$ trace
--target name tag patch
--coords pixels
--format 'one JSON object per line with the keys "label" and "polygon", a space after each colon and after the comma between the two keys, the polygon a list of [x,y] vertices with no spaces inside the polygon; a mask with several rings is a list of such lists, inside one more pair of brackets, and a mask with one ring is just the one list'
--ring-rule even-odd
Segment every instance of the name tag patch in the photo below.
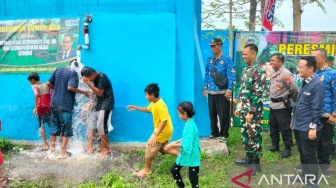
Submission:
{"label": "name tag patch", "polygon": [[311,93],[307,92],[303,92],[304,95],[311,95]]}

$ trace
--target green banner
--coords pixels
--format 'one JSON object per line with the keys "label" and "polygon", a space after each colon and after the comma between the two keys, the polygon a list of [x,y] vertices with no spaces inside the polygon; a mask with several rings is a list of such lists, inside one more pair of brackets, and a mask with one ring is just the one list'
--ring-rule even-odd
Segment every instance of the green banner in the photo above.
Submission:
{"label": "green banner", "polygon": [[[234,56],[236,68],[235,98],[237,98],[238,91],[240,86],[240,81],[242,69],[246,66],[246,64],[243,59],[242,54],[243,47],[247,44],[252,43],[258,45],[259,50],[256,61],[263,67],[266,72],[269,85],[269,81],[272,68],[269,63],[272,54],[279,53],[285,55],[285,61],[284,66],[290,70],[295,76],[298,85],[300,81],[298,78],[296,68],[301,56],[310,55],[312,50],[316,48],[324,48],[327,52],[329,56],[334,57],[336,53],[336,32],[295,32],[291,31],[289,32],[285,31],[281,32],[269,32],[265,31],[263,32],[235,32],[235,51]],[[266,94],[263,99],[264,103],[264,113],[262,123],[264,127],[268,127],[269,111],[269,95]],[[234,125],[239,125],[239,118],[234,118]]]}
{"label": "green banner", "polygon": [[34,71],[37,72],[51,72],[58,67],[63,67],[76,57],[76,48],[78,43],[79,25],[79,18],[55,18],[51,19],[40,19],[22,20],[0,21],[0,73],[26,73]]}

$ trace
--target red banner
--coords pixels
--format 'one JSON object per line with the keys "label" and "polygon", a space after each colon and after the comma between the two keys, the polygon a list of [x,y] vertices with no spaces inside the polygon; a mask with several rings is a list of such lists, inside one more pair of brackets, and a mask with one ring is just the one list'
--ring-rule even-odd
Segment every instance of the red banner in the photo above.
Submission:
{"label": "red banner", "polygon": [[262,18],[262,30],[268,31],[272,31],[274,18],[274,12],[275,8],[276,0],[266,0],[265,2],[265,6]]}

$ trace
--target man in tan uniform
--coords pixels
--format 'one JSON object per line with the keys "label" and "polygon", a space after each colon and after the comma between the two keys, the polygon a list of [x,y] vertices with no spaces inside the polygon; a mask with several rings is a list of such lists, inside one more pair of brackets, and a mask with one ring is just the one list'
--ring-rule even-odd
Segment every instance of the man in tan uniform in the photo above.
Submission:
{"label": "man in tan uniform", "polygon": [[291,147],[293,144],[292,135],[292,131],[290,125],[292,119],[291,115],[293,108],[294,103],[297,99],[298,89],[294,80],[293,74],[283,65],[284,61],[284,56],[280,53],[276,53],[271,56],[270,63],[273,69],[271,74],[270,89],[270,94],[271,98],[270,105],[270,114],[269,119],[270,133],[272,144],[268,149],[273,152],[279,151],[280,132],[281,133],[285,148],[280,154],[282,158],[289,157],[291,154]]}

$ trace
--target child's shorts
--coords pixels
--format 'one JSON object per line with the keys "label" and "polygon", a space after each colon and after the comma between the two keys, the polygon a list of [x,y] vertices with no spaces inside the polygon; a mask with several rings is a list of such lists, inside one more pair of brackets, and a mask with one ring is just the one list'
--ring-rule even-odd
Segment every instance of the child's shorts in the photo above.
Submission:
{"label": "child's shorts", "polygon": [[38,116],[39,128],[44,127],[44,124],[48,124],[50,127],[51,121],[51,113],[48,113],[41,116]]}
{"label": "child's shorts", "polygon": [[155,146],[150,146],[149,142],[146,143],[145,156],[147,158],[152,158],[156,156],[157,154],[157,152],[159,152],[163,153],[165,145],[169,144],[168,143],[168,141],[167,141],[163,143],[158,143],[157,141]]}
{"label": "child's shorts", "polygon": [[61,109],[53,107],[52,108],[52,118],[51,122],[52,124],[50,128],[50,134],[53,135],[58,136],[63,135],[61,136],[69,137],[73,136],[72,121],[72,112],[65,111]]}

